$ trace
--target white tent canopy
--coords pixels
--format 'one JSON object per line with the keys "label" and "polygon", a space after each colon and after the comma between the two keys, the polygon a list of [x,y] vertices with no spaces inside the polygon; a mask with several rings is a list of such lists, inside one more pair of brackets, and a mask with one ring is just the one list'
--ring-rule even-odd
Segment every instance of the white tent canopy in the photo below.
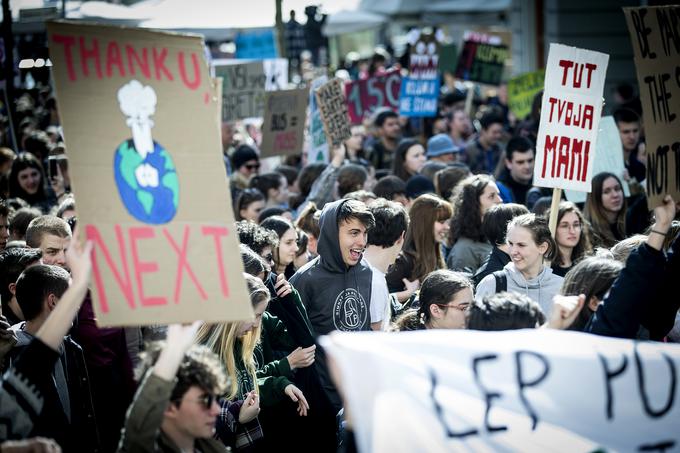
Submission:
{"label": "white tent canopy", "polygon": [[354,33],[379,27],[387,21],[386,17],[382,15],[364,11],[350,11],[344,10],[330,15],[323,27],[323,33],[327,36],[333,36],[346,33]]}

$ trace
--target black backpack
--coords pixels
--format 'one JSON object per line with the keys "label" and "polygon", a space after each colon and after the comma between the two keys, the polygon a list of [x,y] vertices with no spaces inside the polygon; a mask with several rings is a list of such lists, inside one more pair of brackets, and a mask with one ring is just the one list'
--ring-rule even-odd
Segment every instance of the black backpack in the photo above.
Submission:
{"label": "black backpack", "polygon": [[499,293],[502,292],[507,291],[507,276],[503,269],[492,273],[493,277],[494,275],[496,285],[496,289],[495,293]]}

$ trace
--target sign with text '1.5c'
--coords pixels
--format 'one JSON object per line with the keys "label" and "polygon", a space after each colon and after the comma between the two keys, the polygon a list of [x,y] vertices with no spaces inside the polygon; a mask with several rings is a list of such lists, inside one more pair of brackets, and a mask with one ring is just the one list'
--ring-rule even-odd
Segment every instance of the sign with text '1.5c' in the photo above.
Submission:
{"label": "sign with text '1.5c'", "polygon": [[78,203],[78,223],[94,246],[93,256],[94,304],[98,325],[130,325],[163,324],[197,320],[212,321],[245,320],[253,317],[245,285],[221,150],[217,90],[213,84],[205,61],[202,38],[130,28],[55,22],[47,26],[54,79],[65,139],[68,145],[71,178]]}

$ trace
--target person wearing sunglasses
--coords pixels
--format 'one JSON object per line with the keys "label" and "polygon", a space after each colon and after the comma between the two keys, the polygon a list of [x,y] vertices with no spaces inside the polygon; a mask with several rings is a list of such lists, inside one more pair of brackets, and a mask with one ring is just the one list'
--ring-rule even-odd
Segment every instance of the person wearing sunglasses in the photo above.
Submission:
{"label": "person wearing sunglasses", "polygon": [[395,321],[392,330],[397,331],[405,331],[429,329],[463,329],[466,325],[466,312],[474,300],[473,296],[472,283],[464,274],[448,270],[437,270],[430,273],[423,281],[419,295],[419,307],[410,309],[404,313]]}
{"label": "person wearing sunglasses", "polygon": [[231,158],[232,172],[229,178],[232,198],[234,204],[240,192],[248,187],[252,177],[258,174],[260,167],[259,156],[256,150],[252,147],[242,143],[234,152]]}

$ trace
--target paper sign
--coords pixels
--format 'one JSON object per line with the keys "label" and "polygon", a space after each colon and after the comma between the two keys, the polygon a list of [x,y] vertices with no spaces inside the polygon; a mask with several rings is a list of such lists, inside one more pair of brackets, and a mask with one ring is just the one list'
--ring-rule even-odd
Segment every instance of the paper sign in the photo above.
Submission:
{"label": "paper sign", "polygon": [[508,95],[508,107],[518,120],[524,120],[530,114],[535,96],[544,88],[545,70],[538,71],[524,74],[513,78],[508,81],[507,89]]}
{"label": "paper sign", "polygon": [[[623,156],[623,148],[618,129],[612,116],[601,117],[596,144],[596,150],[593,165],[593,176],[603,172],[607,172],[615,174],[621,180],[625,197],[630,197],[630,192],[629,185],[624,179],[625,166]],[[578,191],[566,190],[565,194],[568,200],[577,203],[584,203],[586,199],[586,193]]]}
{"label": "paper sign", "polygon": [[431,117],[436,116],[438,104],[439,90],[440,83],[438,78],[431,80],[416,80],[409,78],[403,78],[401,86],[401,90],[399,104],[399,114],[403,116],[416,117]]}
{"label": "paper sign", "polygon": [[418,39],[411,48],[409,59],[409,78],[416,80],[432,80],[439,77],[437,71],[439,62],[439,45],[434,34],[430,34],[418,33]]}
{"label": "paper sign", "polygon": [[271,59],[279,57],[278,56],[273,28],[268,30],[241,31],[237,34],[235,39],[236,51],[235,57],[238,59]]}
{"label": "paper sign", "polygon": [[680,22],[680,6],[675,6],[640,8],[624,8],[633,47],[643,113],[647,155],[647,196],[650,209],[661,204],[664,194],[671,194],[676,202],[680,199],[680,107],[680,30],[677,26]]}
{"label": "paper sign", "polygon": [[288,85],[288,60],[284,58],[275,58],[273,59],[267,59],[263,60],[264,70],[267,77],[265,85],[265,91],[273,91],[286,89]]}
{"label": "paper sign", "polygon": [[214,65],[215,75],[223,78],[222,115],[223,121],[232,121],[254,117],[262,117],[264,112],[264,95],[267,78],[261,60],[240,64]]}
{"label": "paper sign", "polygon": [[66,143],[68,147],[72,184],[78,200],[78,219],[85,236],[94,243],[93,260],[93,286],[94,304],[99,325],[137,325],[185,322],[196,320],[221,321],[249,319],[253,316],[244,282],[227,181],[221,151],[218,103],[204,56],[202,38],[128,28],[60,22],[48,24],[50,57],[54,63],[53,74]]}
{"label": "paper sign", "polygon": [[351,412],[358,452],[415,451],[440,452],[474,451],[515,452],[676,451],[680,445],[678,381],[680,374],[680,345],[622,340],[581,333],[546,329],[497,332],[435,329],[417,332],[387,333],[335,333],[322,339],[322,344],[337,364],[347,412]]}
{"label": "paper sign", "polygon": [[340,145],[345,140],[351,136],[351,132],[350,127],[345,99],[343,95],[342,80],[335,78],[318,88],[315,92],[317,102],[329,146],[334,148]]}
{"label": "paper sign", "polygon": [[361,124],[364,118],[371,115],[374,110],[381,107],[388,107],[396,111],[399,109],[399,99],[401,84],[401,77],[399,70],[395,69],[382,75],[372,77],[368,79],[353,81],[345,85],[345,92],[347,99],[350,120],[352,124]]}
{"label": "paper sign", "polygon": [[456,77],[464,80],[493,85],[499,85],[502,80],[505,62],[509,57],[509,52],[507,46],[484,43],[469,40],[464,42],[464,45],[460,55],[456,71]]}
{"label": "paper sign", "polygon": [[260,148],[262,157],[297,154],[301,153],[303,146],[305,119],[308,93],[307,89],[297,89],[266,92],[265,97],[265,112],[262,130],[262,142]]}
{"label": "paper sign", "polygon": [[311,83],[311,87],[309,95],[309,131],[308,138],[310,141],[310,145],[308,149],[308,162],[323,162],[327,163],[329,159],[328,147],[323,124],[318,106],[316,101],[315,90],[327,82],[328,78],[325,75],[314,79]]}
{"label": "paper sign", "polygon": [[540,122],[536,147],[536,160],[534,170],[534,186],[577,190],[583,192],[591,192],[592,171],[600,116],[602,108],[604,83],[609,56],[602,53],[556,44],[551,44],[546,70],[545,83]]}

